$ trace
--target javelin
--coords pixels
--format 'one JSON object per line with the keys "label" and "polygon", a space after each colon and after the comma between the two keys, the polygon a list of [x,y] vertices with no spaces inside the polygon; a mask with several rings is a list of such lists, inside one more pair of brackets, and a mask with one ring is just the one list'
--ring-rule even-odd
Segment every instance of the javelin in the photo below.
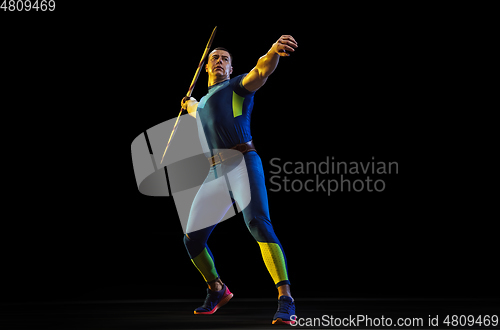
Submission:
{"label": "javelin", "polygon": [[[201,68],[208,54],[208,52],[214,39],[217,28],[217,26],[216,26],[213,31],[204,51],[203,55],[201,59],[186,96],[187,98],[191,97],[192,92],[199,76]],[[172,138],[178,126],[179,120],[183,110],[182,107],[177,117],[177,119],[174,125],[174,127],[170,136],[166,147],[160,163],[162,163],[163,159],[170,144]]]}

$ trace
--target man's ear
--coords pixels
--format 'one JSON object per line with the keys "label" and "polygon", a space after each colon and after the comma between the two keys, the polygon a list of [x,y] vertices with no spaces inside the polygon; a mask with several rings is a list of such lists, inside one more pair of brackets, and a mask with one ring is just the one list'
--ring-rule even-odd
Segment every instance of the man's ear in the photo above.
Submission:
{"label": "man's ear", "polygon": [[208,64],[206,64],[205,67],[205,71],[208,72]]}
{"label": "man's ear", "polygon": [[233,71],[233,67],[231,65],[231,68],[229,74],[232,74]]}

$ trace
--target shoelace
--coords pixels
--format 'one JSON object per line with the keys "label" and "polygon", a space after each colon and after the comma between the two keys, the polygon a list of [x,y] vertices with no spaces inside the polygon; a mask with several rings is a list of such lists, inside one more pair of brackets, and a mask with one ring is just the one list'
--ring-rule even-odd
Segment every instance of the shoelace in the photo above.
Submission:
{"label": "shoelace", "polygon": [[205,300],[203,306],[207,307],[211,307],[216,298],[217,294],[213,294],[212,296],[210,292],[207,292],[207,295]]}
{"label": "shoelace", "polygon": [[278,304],[278,308],[277,312],[282,313],[284,313],[289,314],[292,307],[292,305],[293,301],[282,301],[280,300]]}

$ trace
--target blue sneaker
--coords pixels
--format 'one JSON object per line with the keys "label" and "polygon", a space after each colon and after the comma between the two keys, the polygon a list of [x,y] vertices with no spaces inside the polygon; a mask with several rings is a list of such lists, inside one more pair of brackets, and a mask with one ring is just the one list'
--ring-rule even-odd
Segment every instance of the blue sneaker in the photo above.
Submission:
{"label": "blue sneaker", "polygon": [[233,294],[229,290],[225,284],[224,284],[223,288],[219,291],[212,291],[207,288],[207,296],[203,305],[199,307],[194,310],[194,314],[211,314],[215,313],[218,309],[227,303],[233,296]]}
{"label": "blue sneaker", "polygon": [[272,324],[285,324],[292,325],[296,322],[293,320],[291,320],[291,316],[295,314],[295,307],[294,300],[290,297],[282,295],[278,301],[278,308],[275,314],[273,319]]}

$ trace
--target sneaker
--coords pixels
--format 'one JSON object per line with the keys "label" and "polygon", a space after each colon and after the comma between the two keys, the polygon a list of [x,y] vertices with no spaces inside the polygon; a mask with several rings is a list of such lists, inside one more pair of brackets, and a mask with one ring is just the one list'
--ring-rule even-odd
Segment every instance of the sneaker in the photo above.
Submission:
{"label": "sneaker", "polygon": [[291,325],[295,323],[295,321],[292,321],[290,317],[295,314],[295,305],[293,299],[290,297],[284,295],[279,298],[278,303],[278,308],[275,314],[273,319],[272,324],[287,324]]}
{"label": "sneaker", "polygon": [[215,313],[218,309],[227,303],[233,296],[233,295],[229,290],[225,284],[224,284],[223,288],[219,291],[212,291],[207,288],[207,295],[204,304],[200,307],[199,307],[194,310],[194,314],[211,314]]}

